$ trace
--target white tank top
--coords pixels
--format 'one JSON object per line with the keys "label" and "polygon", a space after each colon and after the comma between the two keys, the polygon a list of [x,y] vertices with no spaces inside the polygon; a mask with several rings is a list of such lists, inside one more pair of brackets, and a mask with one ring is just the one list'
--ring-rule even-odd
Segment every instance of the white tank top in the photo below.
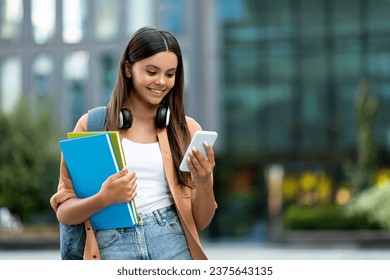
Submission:
{"label": "white tank top", "polygon": [[173,199],[168,186],[164,170],[162,157],[159,143],[144,144],[136,143],[125,138],[123,138],[122,143],[127,166],[128,170],[136,172],[137,182],[137,195],[135,198],[135,202],[138,212],[142,214],[149,213],[153,211],[174,204]]}

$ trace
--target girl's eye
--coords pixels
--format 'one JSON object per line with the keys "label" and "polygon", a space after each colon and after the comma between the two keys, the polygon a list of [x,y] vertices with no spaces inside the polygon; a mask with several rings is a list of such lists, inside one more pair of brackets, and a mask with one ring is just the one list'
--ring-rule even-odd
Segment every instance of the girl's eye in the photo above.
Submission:
{"label": "girl's eye", "polygon": [[152,76],[157,74],[155,73],[157,72],[152,71],[147,71],[148,74]]}
{"label": "girl's eye", "polygon": [[173,73],[169,73],[168,72],[167,77],[171,78],[174,77],[175,74]]}

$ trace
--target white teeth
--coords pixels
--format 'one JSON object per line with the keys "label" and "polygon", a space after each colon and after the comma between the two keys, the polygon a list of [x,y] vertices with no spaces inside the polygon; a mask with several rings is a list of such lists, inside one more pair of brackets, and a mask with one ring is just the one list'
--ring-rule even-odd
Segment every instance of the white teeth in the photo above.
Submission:
{"label": "white teeth", "polygon": [[159,94],[163,92],[162,90],[151,89],[152,92],[155,93]]}

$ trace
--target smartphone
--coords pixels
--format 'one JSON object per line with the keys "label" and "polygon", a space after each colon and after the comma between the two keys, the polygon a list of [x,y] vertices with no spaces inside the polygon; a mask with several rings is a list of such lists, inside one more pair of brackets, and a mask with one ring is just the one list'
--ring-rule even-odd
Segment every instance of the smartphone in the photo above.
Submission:
{"label": "smartphone", "polygon": [[203,143],[206,142],[212,147],[214,144],[216,140],[218,135],[217,132],[213,131],[196,131],[192,139],[186,152],[180,165],[179,169],[184,172],[189,172],[189,170],[187,164],[187,159],[190,152],[193,147],[195,147],[201,152],[204,157],[208,157],[205,149]]}

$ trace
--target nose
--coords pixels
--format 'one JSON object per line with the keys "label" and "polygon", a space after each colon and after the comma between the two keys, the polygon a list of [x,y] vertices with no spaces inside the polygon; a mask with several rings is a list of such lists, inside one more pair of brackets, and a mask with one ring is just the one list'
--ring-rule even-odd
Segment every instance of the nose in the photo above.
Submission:
{"label": "nose", "polygon": [[164,86],[166,82],[165,83],[165,78],[163,74],[159,75],[158,75],[155,81],[156,85]]}

